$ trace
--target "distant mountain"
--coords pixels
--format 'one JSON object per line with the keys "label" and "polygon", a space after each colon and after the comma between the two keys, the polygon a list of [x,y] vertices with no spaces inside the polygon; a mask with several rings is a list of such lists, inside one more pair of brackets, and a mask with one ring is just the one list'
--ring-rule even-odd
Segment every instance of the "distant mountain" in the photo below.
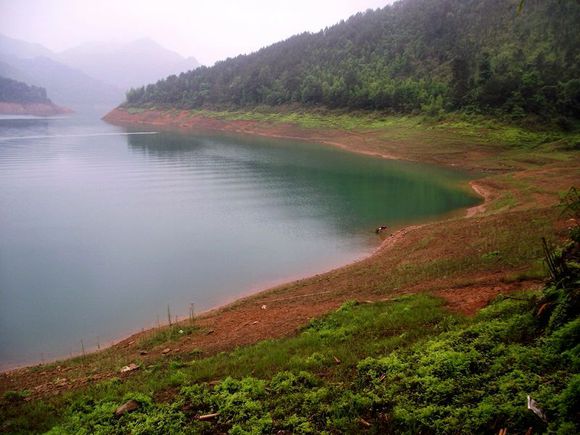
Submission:
{"label": "distant mountain", "polygon": [[59,53],[59,58],[68,65],[83,71],[89,75],[109,84],[126,90],[165,78],[170,75],[192,70],[201,64],[193,57],[186,58],[177,53],[167,49],[150,39],[140,39],[129,43],[86,43]]}
{"label": "distant mountain", "polygon": [[39,44],[34,44],[0,35],[0,75],[9,78],[46,89],[53,99],[58,103],[73,107],[89,105],[100,105],[108,107],[112,107],[122,101],[124,92],[121,88],[111,86],[91,77],[85,73],[62,63],[57,54]]}
{"label": "distant mountain", "polygon": [[70,112],[70,110],[57,106],[48,98],[46,90],[43,88],[35,86],[30,86],[22,82],[3,77],[0,77],[0,114],[17,114],[42,115],[44,116],[61,114]]}
{"label": "distant mountain", "polygon": [[562,117],[580,117],[580,31],[580,2],[573,0],[528,0],[524,3],[514,0],[401,0],[390,6],[361,13],[317,33],[303,33],[250,54],[219,62],[212,67],[202,67],[178,77],[172,77],[129,93],[127,103],[134,106],[165,106],[181,108],[239,108],[269,105],[293,104],[400,112],[426,112],[436,115],[444,111],[462,110],[521,117],[528,115],[551,119]]}
{"label": "distant mountain", "polygon": [[16,39],[0,34],[0,56],[12,56],[24,59],[29,59],[37,57],[57,58],[56,54],[47,48],[39,44],[27,42],[25,41]]}
{"label": "distant mountain", "polygon": [[131,88],[162,79],[170,75],[191,70],[200,65],[194,57],[186,58],[177,53],[164,48],[150,39],[142,39],[127,43],[88,43],[57,53],[39,44],[31,43],[0,35],[0,75],[9,78],[45,88],[56,102],[73,107],[92,105],[114,107],[122,101],[125,92]]}
{"label": "distant mountain", "polygon": [[25,59],[12,56],[0,56],[0,75],[45,88],[56,102],[69,106],[90,105],[100,105],[113,106],[122,100],[124,92],[120,89],[101,82],[80,71],[46,57],[40,57]]}

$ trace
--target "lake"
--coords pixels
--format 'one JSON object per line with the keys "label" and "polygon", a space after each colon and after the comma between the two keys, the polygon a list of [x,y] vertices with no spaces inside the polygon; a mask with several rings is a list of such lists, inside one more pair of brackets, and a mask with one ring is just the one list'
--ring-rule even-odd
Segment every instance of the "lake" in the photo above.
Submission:
{"label": "lake", "polygon": [[371,158],[323,145],[257,137],[139,131],[108,125],[92,114],[57,119],[0,119],[0,369],[80,353],[82,340],[86,349],[104,345],[166,319],[167,305],[174,315],[186,316],[191,302],[200,312],[267,286],[334,268],[370,254],[381,243],[373,228],[383,224],[395,226],[431,219],[478,202],[460,186],[467,175],[430,166]]}

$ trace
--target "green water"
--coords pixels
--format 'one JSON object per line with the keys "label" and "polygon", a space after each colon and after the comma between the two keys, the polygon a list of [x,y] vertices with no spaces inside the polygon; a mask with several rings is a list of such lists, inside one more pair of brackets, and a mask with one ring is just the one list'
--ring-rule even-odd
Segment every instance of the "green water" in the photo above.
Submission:
{"label": "green water", "polygon": [[372,229],[381,224],[399,226],[420,220],[431,219],[477,201],[458,185],[467,179],[463,174],[423,165],[371,158],[316,144],[251,137],[160,133],[125,135],[126,131],[86,116],[67,119],[0,120],[0,367],[79,353],[81,339],[87,349],[156,323],[158,315],[163,321],[168,304],[175,315],[185,315],[191,302],[201,311],[273,283],[317,273],[368,255],[380,242]]}

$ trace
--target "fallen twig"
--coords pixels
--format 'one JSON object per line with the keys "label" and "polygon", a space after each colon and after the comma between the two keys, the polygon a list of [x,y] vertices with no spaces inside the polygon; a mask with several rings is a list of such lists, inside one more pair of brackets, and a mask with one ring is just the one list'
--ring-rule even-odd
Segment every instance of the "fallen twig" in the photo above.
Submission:
{"label": "fallen twig", "polygon": [[371,427],[372,425],[372,424],[365,420],[361,417],[362,418],[359,418],[360,423],[367,427]]}
{"label": "fallen twig", "polygon": [[215,412],[217,413],[213,413],[199,416],[196,418],[201,421],[209,420],[219,416],[220,413],[219,412]]}

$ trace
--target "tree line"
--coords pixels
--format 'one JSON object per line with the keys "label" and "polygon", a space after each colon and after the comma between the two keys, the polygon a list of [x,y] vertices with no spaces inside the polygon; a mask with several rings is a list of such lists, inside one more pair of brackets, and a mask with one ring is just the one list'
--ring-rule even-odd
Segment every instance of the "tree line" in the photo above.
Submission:
{"label": "tree line", "polygon": [[130,106],[168,106],[180,108],[242,108],[260,105],[276,106],[296,103],[307,106],[390,111],[404,113],[421,111],[436,115],[444,111],[465,110],[478,112],[507,114],[516,118],[532,114],[545,118],[578,118],[580,114],[580,33],[576,30],[580,19],[580,4],[575,0],[527,0],[520,12],[518,0],[402,0],[390,6],[357,14],[317,33],[303,33],[250,54],[224,60],[211,67],[201,67],[128,92],[126,102]]}
{"label": "tree line", "polygon": [[47,92],[43,87],[31,86],[21,82],[0,76],[0,101],[3,102],[26,103],[51,103],[47,96]]}

